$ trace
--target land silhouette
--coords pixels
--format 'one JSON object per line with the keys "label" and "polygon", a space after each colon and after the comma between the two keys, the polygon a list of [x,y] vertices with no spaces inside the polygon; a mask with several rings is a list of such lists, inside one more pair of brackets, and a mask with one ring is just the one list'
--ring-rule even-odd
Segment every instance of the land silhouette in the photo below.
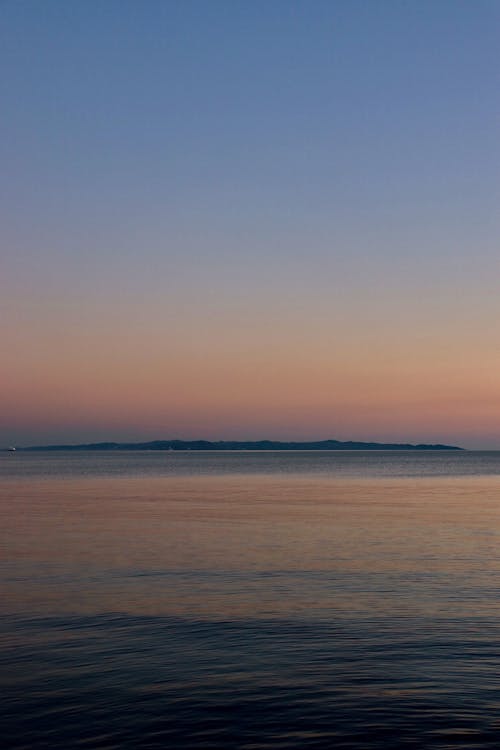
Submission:
{"label": "land silhouette", "polygon": [[76,451],[81,450],[104,451],[112,450],[181,451],[191,450],[198,451],[248,451],[285,450],[289,451],[298,450],[329,450],[333,451],[370,450],[464,450],[460,447],[441,444],[380,443],[376,442],[341,441],[331,439],[318,441],[277,441],[269,440],[247,441],[230,441],[184,440],[174,439],[172,440],[159,440],[144,442],[125,443],[121,442],[108,442],[39,446],[31,446],[17,449],[27,451]]}

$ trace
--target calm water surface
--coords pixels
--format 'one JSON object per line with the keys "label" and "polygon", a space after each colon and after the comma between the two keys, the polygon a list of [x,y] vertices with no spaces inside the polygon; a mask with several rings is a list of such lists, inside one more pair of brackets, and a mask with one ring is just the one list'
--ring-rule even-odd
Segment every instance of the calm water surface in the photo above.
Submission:
{"label": "calm water surface", "polygon": [[2,747],[12,748],[204,748],[209,749],[326,748],[499,748],[500,740],[500,452],[252,453],[120,453],[0,454],[1,528],[0,532]]}

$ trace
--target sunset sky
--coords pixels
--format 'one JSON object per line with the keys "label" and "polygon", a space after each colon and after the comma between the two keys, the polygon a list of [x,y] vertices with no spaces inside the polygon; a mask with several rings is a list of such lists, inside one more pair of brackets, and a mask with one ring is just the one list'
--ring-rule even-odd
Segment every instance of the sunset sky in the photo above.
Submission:
{"label": "sunset sky", "polygon": [[499,138],[500,4],[495,0],[255,0],[99,1],[7,0],[0,5],[1,128],[0,213],[1,235],[0,296],[2,354],[0,369],[0,446],[103,440],[190,439],[319,439],[447,442],[473,448],[500,448],[500,158]]}

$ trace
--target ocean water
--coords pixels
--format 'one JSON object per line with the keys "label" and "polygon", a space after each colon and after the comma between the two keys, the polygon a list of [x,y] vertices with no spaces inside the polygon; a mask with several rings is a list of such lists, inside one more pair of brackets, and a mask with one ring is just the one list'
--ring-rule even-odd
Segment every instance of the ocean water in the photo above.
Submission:
{"label": "ocean water", "polygon": [[436,748],[440,750],[500,747],[500,452],[394,452],[152,453],[118,452],[114,453],[0,453],[0,611],[1,746],[7,748],[202,748],[211,750]]}

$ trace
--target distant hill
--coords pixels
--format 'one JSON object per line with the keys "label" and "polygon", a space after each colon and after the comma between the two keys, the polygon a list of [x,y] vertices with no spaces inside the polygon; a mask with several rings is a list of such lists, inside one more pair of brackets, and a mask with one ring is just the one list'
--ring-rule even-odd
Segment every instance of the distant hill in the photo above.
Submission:
{"label": "distant hill", "polygon": [[17,449],[27,451],[74,451],[85,450],[98,451],[121,450],[140,450],[159,451],[164,450],[184,451],[188,450],[201,451],[231,451],[252,450],[256,451],[279,450],[326,450],[330,451],[341,450],[345,451],[354,450],[464,450],[460,447],[438,444],[413,444],[362,442],[328,440],[308,442],[287,442],[266,440],[256,441],[219,441],[215,442],[202,440],[189,441],[179,440],[158,440],[149,442],[129,443],[107,442],[72,445],[62,445],[34,446]]}

